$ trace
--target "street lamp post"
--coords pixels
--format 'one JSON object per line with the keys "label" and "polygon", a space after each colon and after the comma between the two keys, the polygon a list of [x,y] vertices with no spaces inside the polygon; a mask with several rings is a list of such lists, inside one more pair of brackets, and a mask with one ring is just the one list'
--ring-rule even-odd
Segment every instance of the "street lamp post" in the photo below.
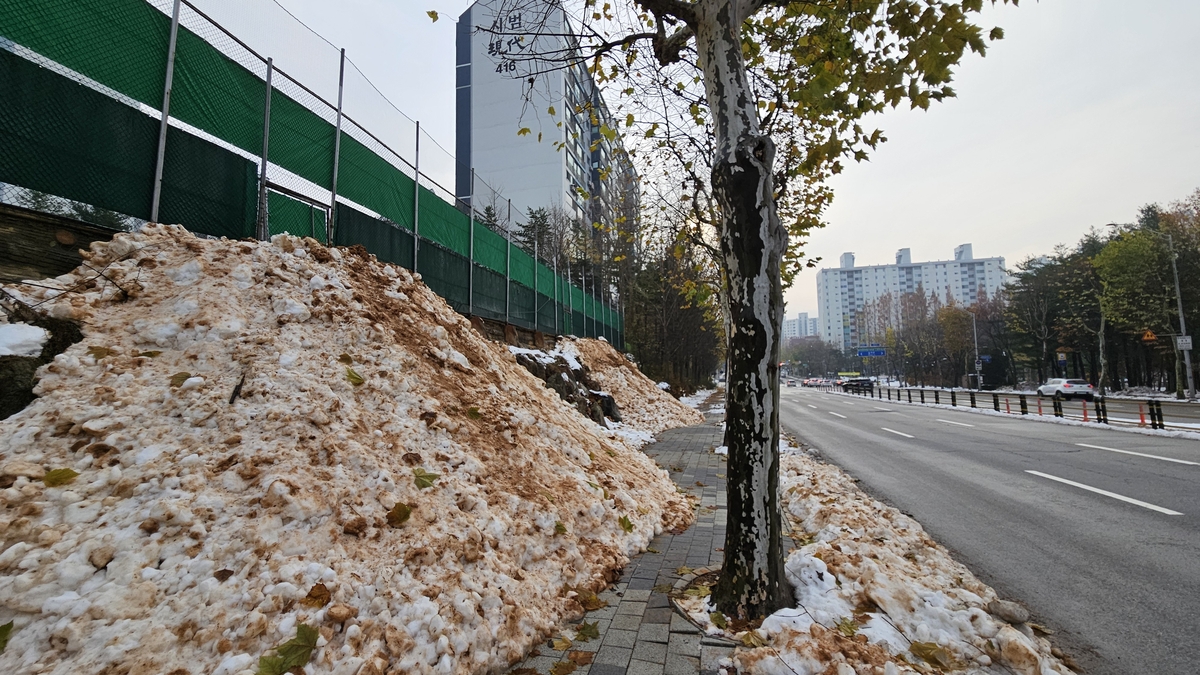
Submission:
{"label": "street lamp post", "polygon": [[[1173,240],[1170,234],[1166,234],[1173,273],[1180,327],[1180,335],[1186,337],[1187,333],[1179,279],[1176,261],[1176,255],[1173,245]],[[1190,350],[1183,350],[1189,399],[1196,399],[1196,393],[1190,357]],[[1177,343],[1176,348],[1180,348]]]}
{"label": "street lamp post", "polygon": [[979,354],[977,329],[975,312],[971,312],[975,355],[975,359],[976,391],[981,390],[981,362]]}

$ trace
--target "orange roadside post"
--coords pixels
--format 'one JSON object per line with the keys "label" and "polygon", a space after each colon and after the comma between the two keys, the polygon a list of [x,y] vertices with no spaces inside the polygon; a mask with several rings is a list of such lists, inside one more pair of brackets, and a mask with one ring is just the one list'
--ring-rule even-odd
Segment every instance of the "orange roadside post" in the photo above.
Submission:
{"label": "orange roadside post", "polygon": [[1005,404],[1006,412],[1007,414],[1011,414],[1011,410],[1010,401],[1008,397],[1006,397],[1005,400]]}
{"label": "orange roadside post", "polygon": [[1146,422],[1145,413],[1143,404],[1139,401],[1139,427],[1146,427]]}
{"label": "orange roadside post", "polygon": [[1088,409],[1086,400],[1081,402],[1082,403],[1083,419],[1084,423],[1089,421]]}

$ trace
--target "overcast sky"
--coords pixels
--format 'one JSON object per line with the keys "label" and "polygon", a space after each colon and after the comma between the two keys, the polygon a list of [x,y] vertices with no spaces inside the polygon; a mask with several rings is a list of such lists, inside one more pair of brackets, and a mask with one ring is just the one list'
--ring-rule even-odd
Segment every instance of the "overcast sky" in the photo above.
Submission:
{"label": "overcast sky", "polygon": [[[911,247],[914,261],[951,258],[955,245],[972,242],[976,257],[1003,256],[1009,268],[1026,256],[1050,252],[1057,243],[1072,243],[1092,226],[1131,221],[1142,204],[1180,199],[1200,185],[1200,13],[1198,0],[1027,0],[1019,6],[985,10],[983,27],[1003,26],[1006,39],[992,43],[986,58],[968,55],[956,76],[957,99],[933,104],[929,111],[893,110],[870,121],[890,139],[866,163],[853,164],[834,180],[835,201],[828,215],[829,227],[813,234],[807,252],[832,268],[841,252],[854,251],[859,265],[892,263],[896,249]],[[279,0],[287,9],[341,47],[391,100],[449,150],[454,148],[454,19],[470,4],[463,0]],[[789,317],[802,310],[816,315],[815,271],[802,273],[787,295]],[[424,11],[439,10],[442,19],[432,24]]]}

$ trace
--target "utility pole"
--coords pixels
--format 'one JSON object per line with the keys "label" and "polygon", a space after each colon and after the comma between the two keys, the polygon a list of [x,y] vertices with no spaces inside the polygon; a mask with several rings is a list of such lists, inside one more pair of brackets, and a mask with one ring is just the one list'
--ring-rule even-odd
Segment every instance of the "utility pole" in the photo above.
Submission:
{"label": "utility pole", "polygon": [[979,354],[976,316],[976,312],[971,312],[974,343],[975,358],[976,390],[981,390],[981,369],[982,363]]}
{"label": "utility pole", "polygon": [[[1170,234],[1166,234],[1173,272],[1180,326],[1180,337],[1187,336],[1187,332],[1176,260],[1176,255],[1173,245],[1173,240]],[[1182,349],[1183,353],[1188,390],[1188,399],[1196,399],[1196,392],[1190,357],[1190,349]],[[1178,343],[1175,348],[1179,349]]]}

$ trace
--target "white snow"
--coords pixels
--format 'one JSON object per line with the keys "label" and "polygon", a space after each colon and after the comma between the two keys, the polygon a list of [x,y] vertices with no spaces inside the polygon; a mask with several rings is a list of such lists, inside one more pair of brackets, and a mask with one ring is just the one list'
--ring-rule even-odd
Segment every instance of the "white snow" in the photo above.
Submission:
{"label": "white snow", "polygon": [[[80,320],[86,337],[38,371],[37,400],[0,424],[0,623],[15,622],[3,662],[11,672],[79,673],[136,667],[137,672],[252,673],[260,656],[293,636],[299,622],[321,630],[307,673],[480,673],[507,667],[565,619],[581,611],[568,587],[599,591],[657,532],[690,524],[693,511],[663,470],[620,438],[586,419],[516,363],[503,347],[487,341],[408,271],[310,240],[278,235],[269,243],[197,239],[179,227],[151,226],[92,247],[90,265],[106,265],[106,276],[138,290],[122,302],[105,284],[53,298],[91,273],[85,269],[36,286],[6,287],[52,314]],[[40,477],[62,467],[80,473],[69,485],[47,487]],[[319,582],[329,589],[332,604],[323,607],[300,602]],[[412,507],[408,521],[393,527],[387,516],[400,502]],[[341,604],[356,616],[339,623],[328,612]],[[430,487],[417,485],[417,470],[437,475]],[[91,345],[109,350],[98,359],[86,353]],[[619,526],[622,515],[634,525],[630,534]]]}
{"label": "white snow", "polygon": [[694,409],[698,410],[701,405],[706,402],[711,395],[716,391],[714,390],[699,390],[691,395],[682,397],[678,400],[684,404]]}
{"label": "white snow", "polygon": [[38,356],[49,335],[45,329],[24,323],[0,323],[0,356]]}

